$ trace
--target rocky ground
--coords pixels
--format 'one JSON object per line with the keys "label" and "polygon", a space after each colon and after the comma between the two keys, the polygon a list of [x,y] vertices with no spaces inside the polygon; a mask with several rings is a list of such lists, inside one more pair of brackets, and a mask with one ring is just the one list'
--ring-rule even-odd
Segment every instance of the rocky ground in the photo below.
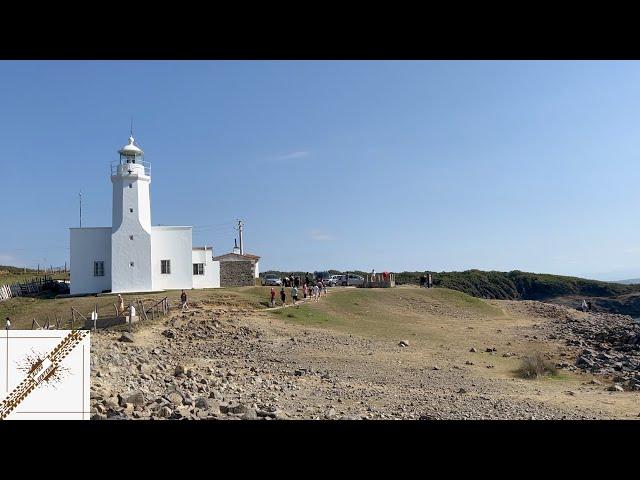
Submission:
{"label": "rocky ground", "polygon": [[[550,404],[531,394],[530,383],[512,378],[489,378],[476,372],[493,368],[491,358],[515,355],[511,352],[497,352],[491,347],[473,348],[466,360],[460,355],[446,356],[447,347],[441,344],[443,354],[415,357],[404,355],[416,346],[412,339],[389,341],[329,330],[287,324],[266,314],[240,308],[223,310],[200,305],[193,312],[171,315],[136,328],[132,334],[113,331],[92,333],[92,363],[91,396],[92,419],[410,419],[498,419],[607,418],[603,411]],[[522,309],[542,319],[549,318],[554,320],[533,325],[533,336],[555,341],[561,339],[582,352],[576,369],[588,365],[598,373],[625,376],[625,385],[637,376],[638,330],[623,317],[586,316],[574,315],[564,308],[535,302],[510,302],[509,309]],[[568,361],[565,368],[574,368]]]}
{"label": "rocky ground", "polygon": [[559,340],[565,343],[568,349],[563,356],[573,359],[558,363],[557,367],[573,370],[580,369],[615,382],[607,388],[613,391],[640,391],[640,325],[629,316],[599,312],[587,313],[568,308],[536,302],[521,302],[522,308],[535,311],[541,316],[554,320],[538,326],[542,337],[554,341]]}

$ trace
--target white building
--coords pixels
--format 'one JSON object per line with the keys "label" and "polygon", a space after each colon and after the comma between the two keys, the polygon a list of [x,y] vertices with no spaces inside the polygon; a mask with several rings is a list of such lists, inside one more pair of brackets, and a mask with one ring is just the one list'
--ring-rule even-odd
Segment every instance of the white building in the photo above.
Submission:
{"label": "white building", "polygon": [[118,151],[121,159],[111,164],[111,179],[113,186],[112,213],[112,227],[70,228],[70,248],[71,294],[110,292],[144,292],[171,289],[211,288],[220,287],[220,263],[214,260],[212,247],[192,247],[192,226],[151,226],[150,188],[150,163],[143,161],[144,152],[135,144],[134,138],[130,136],[128,144]]}

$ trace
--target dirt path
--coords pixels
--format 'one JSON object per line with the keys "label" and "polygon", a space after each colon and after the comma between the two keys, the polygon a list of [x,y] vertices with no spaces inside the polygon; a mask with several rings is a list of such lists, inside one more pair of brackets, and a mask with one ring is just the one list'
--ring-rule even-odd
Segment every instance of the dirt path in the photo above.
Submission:
{"label": "dirt path", "polygon": [[[265,310],[268,311],[280,310],[286,308],[294,307],[298,308],[302,305],[309,303],[314,302],[314,299],[312,295],[305,298],[301,297],[294,305],[291,299],[288,304],[287,302],[283,305],[277,305],[278,302],[280,301],[278,296],[276,296],[276,305],[275,307],[269,307]],[[329,295],[336,291],[332,289],[328,289],[326,293],[322,293],[320,294],[318,302],[320,302]]]}

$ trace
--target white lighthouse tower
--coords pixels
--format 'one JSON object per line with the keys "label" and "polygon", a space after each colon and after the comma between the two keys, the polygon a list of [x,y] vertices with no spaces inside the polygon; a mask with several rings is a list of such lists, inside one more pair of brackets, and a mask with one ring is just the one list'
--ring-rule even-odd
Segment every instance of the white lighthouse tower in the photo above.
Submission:
{"label": "white lighthouse tower", "polygon": [[144,161],[144,152],[131,136],[127,144],[118,150],[119,159],[111,163],[110,177],[113,189],[112,226],[70,228],[71,294],[140,292],[198,288],[215,288],[220,286],[220,262],[214,259],[212,247],[193,247],[192,226],[151,226],[150,188],[150,165]]}
{"label": "white lighthouse tower", "polygon": [[135,142],[134,138],[130,135],[129,142],[118,151],[120,158],[111,164],[111,179],[113,186],[111,256],[111,270],[112,292],[136,292],[152,290],[151,220],[150,203],[150,165],[143,160],[144,152]]}

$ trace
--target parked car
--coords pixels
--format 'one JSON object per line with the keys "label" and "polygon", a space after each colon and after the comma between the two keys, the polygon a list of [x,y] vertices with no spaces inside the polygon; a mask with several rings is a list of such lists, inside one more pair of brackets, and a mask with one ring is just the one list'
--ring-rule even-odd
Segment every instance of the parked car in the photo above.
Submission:
{"label": "parked car", "polygon": [[328,286],[335,286],[340,284],[340,280],[342,277],[342,275],[331,275],[327,283]]}
{"label": "parked car", "polygon": [[264,286],[280,286],[282,285],[282,281],[277,275],[273,274],[268,274],[263,277],[262,284]]}
{"label": "parked car", "polygon": [[321,281],[327,285],[329,284],[329,279],[330,281],[331,275],[326,271],[318,271],[314,272],[314,277],[316,281],[316,282]]}
{"label": "parked car", "polygon": [[364,284],[364,277],[358,275],[352,274],[348,274],[348,278],[347,280],[347,275],[342,275],[340,280],[340,284],[343,286],[360,286]]}

